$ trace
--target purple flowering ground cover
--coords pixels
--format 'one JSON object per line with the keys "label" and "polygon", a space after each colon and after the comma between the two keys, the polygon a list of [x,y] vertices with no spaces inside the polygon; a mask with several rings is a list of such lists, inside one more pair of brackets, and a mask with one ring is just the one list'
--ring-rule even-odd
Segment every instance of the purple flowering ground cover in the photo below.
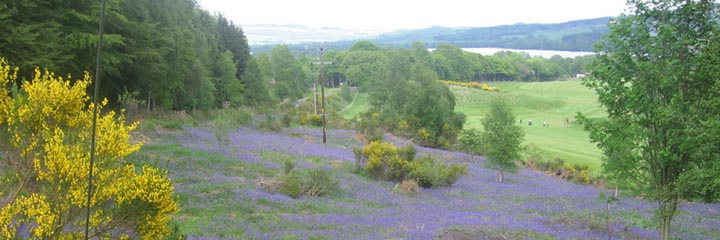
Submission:
{"label": "purple flowering ground cover", "polygon": [[[404,194],[397,191],[395,183],[374,180],[354,172],[355,164],[351,148],[363,146],[352,130],[328,130],[328,145],[321,144],[321,130],[316,128],[296,128],[284,129],[280,132],[269,132],[246,127],[231,130],[223,135],[226,139],[221,142],[212,128],[189,128],[170,139],[146,145],[139,155],[154,159],[168,170],[179,197],[181,210],[174,218],[189,239],[435,239],[460,233],[473,239],[601,239],[607,239],[606,216],[606,204],[598,198],[602,191],[594,187],[575,184],[553,178],[542,173],[524,170],[508,176],[505,183],[495,183],[495,172],[484,167],[484,159],[460,153],[417,147],[419,156],[428,154],[449,163],[468,164],[469,174],[458,180],[452,187],[425,189],[415,194]],[[298,168],[323,168],[333,170],[342,190],[324,197],[306,197],[295,199],[265,189],[259,185],[281,174],[283,163],[287,160],[295,161]],[[626,197],[611,205],[611,226],[613,239],[657,239],[659,235],[653,226],[653,212],[656,204],[638,198]],[[720,239],[720,204],[682,203],[674,222],[674,237],[685,239]]]}

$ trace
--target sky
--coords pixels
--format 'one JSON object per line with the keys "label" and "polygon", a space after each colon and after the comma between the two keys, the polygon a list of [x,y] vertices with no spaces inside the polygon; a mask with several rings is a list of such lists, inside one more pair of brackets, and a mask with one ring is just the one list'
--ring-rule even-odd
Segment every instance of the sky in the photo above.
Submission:
{"label": "sky", "polygon": [[295,24],[315,28],[369,29],[380,30],[417,29],[433,26],[456,27],[478,27],[522,23],[559,23],[573,20],[620,15],[625,9],[626,0],[436,0],[432,1],[420,0],[307,0],[300,1],[287,0],[197,0],[201,7],[214,13],[220,13],[240,26],[260,24]]}

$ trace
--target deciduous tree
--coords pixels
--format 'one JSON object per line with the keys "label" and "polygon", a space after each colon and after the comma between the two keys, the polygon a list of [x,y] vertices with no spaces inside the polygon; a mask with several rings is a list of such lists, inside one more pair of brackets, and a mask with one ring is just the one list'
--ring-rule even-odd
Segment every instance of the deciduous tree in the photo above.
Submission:
{"label": "deciduous tree", "polygon": [[496,96],[491,99],[490,110],[482,122],[484,130],[484,134],[483,138],[485,154],[489,167],[493,168],[498,170],[497,182],[503,182],[503,172],[514,172],[518,169],[515,161],[519,159],[521,150],[520,146],[523,140],[524,132],[520,127],[515,125],[515,118],[506,99],[501,96]]}
{"label": "deciduous tree", "polygon": [[718,112],[711,103],[718,98],[718,75],[713,73],[717,68],[719,52],[717,46],[718,36],[718,7],[716,2],[704,0],[678,0],[660,1],[630,0],[628,14],[620,17],[610,24],[611,31],[597,46],[598,55],[592,70],[592,76],[585,79],[584,84],[597,92],[601,104],[608,110],[608,121],[593,120],[578,116],[589,131],[592,141],[597,143],[605,155],[603,164],[604,170],[610,179],[617,181],[647,198],[658,202],[658,223],[662,240],[671,238],[671,223],[681,198],[691,188],[698,186],[687,181],[694,179],[687,174],[710,173],[700,170],[717,164],[717,137],[709,136],[707,132],[717,133]]}

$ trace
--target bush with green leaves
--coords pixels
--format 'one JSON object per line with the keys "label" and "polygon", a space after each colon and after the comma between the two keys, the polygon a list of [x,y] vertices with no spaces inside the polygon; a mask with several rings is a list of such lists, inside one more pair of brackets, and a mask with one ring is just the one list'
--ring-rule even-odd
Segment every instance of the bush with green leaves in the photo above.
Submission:
{"label": "bush with green leaves", "polygon": [[280,122],[274,117],[270,114],[268,113],[263,121],[261,122],[259,127],[266,130],[278,132],[278,131],[282,130],[282,126]]}
{"label": "bush with green leaves", "polygon": [[360,121],[358,121],[357,130],[363,135],[367,138],[367,142],[383,141],[384,130],[380,121],[379,117],[379,113],[370,111],[359,114]]}
{"label": "bush with green leaves", "polygon": [[467,165],[448,165],[429,156],[417,158],[415,156],[417,151],[414,146],[410,145],[398,148],[389,143],[383,142],[373,142],[363,147],[361,152],[355,151],[357,162],[365,162],[365,170],[378,179],[400,182],[408,180],[412,180],[421,186],[426,188],[446,186],[450,186],[456,182],[461,176],[467,174]]}
{"label": "bush with green leaves", "polygon": [[565,166],[569,174],[568,178],[572,180],[573,182],[582,184],[586,184],[591,183],[593,179],[592,178],[590,167],[586,165],[576,164],[569,164]]}
{"label": "bush with green leaves", "polygon": [[456,182],[462,175],[466,175],[468,173],[467,169],[467,165],[448,165],[429,156],[424,156],[409,163],[408,168],[409,170],[408,175],[408,179],[413,179],[422,187],[427,188],[445,186],[450,186]]}
{"label": "bush with green leaves", "polygon": [[298,119],[298,123],[302,125],[306,125],[319,127],[322,126],[322,115],[318,114],[313,114],[303,113],[299,115]]}
{"label": "bush with green leaves", "polygon": [[285,174],[281,177],[277,186],[276,185],[276,190],[281,193],[291,197],[296,198],[303,196],[307,196],[311,197],[316,196],[321,196],[339,190],[339,183],[330,171],[322,169],[313,169],[305,171],[295,171],[295,164],[291,161],[286,161],[283,169]]}
{"label": "bush with green leaves", "polygon": [[401,157],[402,158],[408,161],[413,161],[415,158],[417,151],[417,150],[414,145],[410,144],[409,144],[402,147],[398,148],[398,151]]}
{"label": "bush with green leaves", "polygon": [[458,136],[458,144],[461,151],[471,154],[476,155],[482,155],[484,152],[484,148],[482,138],[483,134],[482,130],[474,128],[467,129],[463,129]]}
{"label": "bush with green leaves", "polygon": [[363,155],[363,148],[353,147],[352,146],[352,151],[354,156],[356,165],[356,170],[358,171],[362,171],[360,170],[364,169],[367,159],[365,155]]}
{"label": "bush with green leaves", "polygon": [[363,147],[362,153],[367,159],[365,170],[377,178],[384,180],[399,181],[403,180],[407,171],[406,170],[407,160],[401,157],[397,148],[390,143],[375,141]]}
{"label": "bush with green leaves", "polygon": [[278,191],[283,194],[295,198],[297,198],[303,195],[304,191],[303,188],[303,178],[300,173],[294,172],[290,172],[289,174],[285,175],[280,179],[280,183],[278,187]]}

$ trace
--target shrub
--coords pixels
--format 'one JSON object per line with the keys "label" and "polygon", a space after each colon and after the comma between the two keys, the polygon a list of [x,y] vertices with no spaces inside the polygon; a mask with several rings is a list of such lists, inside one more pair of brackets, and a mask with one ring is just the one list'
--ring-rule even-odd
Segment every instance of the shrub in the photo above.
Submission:
{"label": "shrub", "polygon": [[415,180],[421,187],[427,188],[445,186],[450,186],[456,182],[461,176],[467,174],[467,165],[448,165],[438,161],[429,156],[426,156],[409,163],[409,171],[408,178]]}
{"label": "shrub", "polygon": [[588,165],[573,164],[571,165],[567,165],[564,167],[568,170],[569,174],[569,177],[573,182],[583,184],[587,184],[591,182],[591,171]]}
{"label": "shrub", "polygon": [[382,141],[384,132],[379,118],[379,113],[369,111],[364,113],[359,117],[361,118],[358,124],[358,131],[366,137],[368,142]]}
{"label": "shrub", "polygon": [[287,113],[283,115],[282,122],[283,127],[288,128],[290,127],[292,122],[292,118],[290,114]]}
{"label": "shrub", "polygon": [[[0,239],[30,238],[35,239],[75,239],[83,233],[85,222],[84,214],[86,206],[90,142],[90,128],[95,124],[97,129],[95,158],[93,168],[96,174],[93,179],[95,188],[90,208],[93,213],[90,217],[90,235],[98,239],[124,238],[161,239],[170,235],[169,222],[173,214],[179,210],[173,193],[173,186],[166,171],[146,165],[135,165],[127,161],[127,157],[141,148],[142,143],[133,143],[130,135],[137,125],[126,123],[123,112],[118,113],[107,108],[107,98],[96,106],[88,102],[86,91],[91,82],[91,77],[86,74],[84,78],[72,81],[58,77],[48,71],[36,70],[32,81],[22,82],[22,88],[7,89],[11,84],[17,81],[15,71],[0,57],[0,137],[0,192],[13,191],[13,195],[3,196],[0,211]],[[98,111],[96,124],[92,122],[95,106]]]}
{"label": "shrub", "polygon": [[411,145],[406,146],[399,149],[390,143],[378,142],[373,142],[364,147],[361,152],[354,150],[358,163],[366,158],[365,170],[378,179],[400,182],[407,180],[413,180],[422,187],[428,188],[432,187],[449,186],[453,184],[463,175],[467,174],[467,165],[448,165],[436,160],[429,155],[415,160],[416,151],[415,147]]}
{"label": "shrub", "polygon": [[210,122],[216,124],[223,124],[229,127],[237,127],[241,125],[247,124],[251,122],[253,118],[253,113],[250,109],[246,108],[227,108],[223,109],[219,109],[211,111],[208,115]]}
{"label": "shrub", "polygon": [[410,144],[407,145],[398,149],[398,151],[401,157],[407,161],[413,161],[414,157],[415,158],[417,150],[416,149],[414,145]]}
{"label": "shrub", "polygon": [[353,147],[352,149],[355,159],[357,170],[361,170],[364,168],[367,161],[367,157],[364,155],[363,154],[363,148]]}
{"label": "shrub", "polygon": [[412,194],[420,192],[420,187],[418,183],[414,180],[410,179],[409,180],[405,180],[403,181],[398,185],[399,187],[400,192],[404,194]]}
{"label": "shrub", "polygon": [[302,114],[301,114],[298,120],[299,124],[303,125],[307,125],[319,127],[322,126],[322,115],[316,114],[310,114],[304,113]]}
{"label": "shrub", "polygon": [[278,186],[278,191],[283,194],[287,195],[294,198],[297,198],[303,195],[303,180],[301,174],[296,172],[291,172],[290,174],[286,175],[281,178],[279,188]]}
{"label": "shrub", "polygon": [[320,196],[339,190],[339,182],[335,180],[331,172],[323,169],[314,169],[304,172],[290,171],[288,174],[281,177],[279,185],[277,189],[280,193],[296,198],[303,196]]}
{"label": "shrub", "polygon": [[537,165],[537,169],[541,171],[552,172],[557,172],[561,170],[564,166],[564,160],[563,160],[559,158],[554,158],[556,159],[544,161],[546,160],[538,161]]}
{"label": "shrub", "polygon": [[364,156],[366,156],[367,160],[365,169],[374,176],[380,179],[386,180],[399,181],[403,179],[406,171],[406,166],[408,162],[400,156],[396,147],[389,143],[375,141],[377,142],[372,142],[364,147],[362,151]]}
{"label": "shrub", "polygon": [[471,154],[476,154],[480,155],[484,153],[484,148],[482,144],[483,143],[482,139],[483,133],[480,129],[471,128],[469,129],[465,129],[461,131],[458,137],[459,146],[462,151]]}
{"label": "shrub", "polygon": [[270,114],[266,114],[266,117],[264,121],[260,123],[260,125],[259,127],[266,130],[278,132],[278,131],[282,130],[281,124]]}
{"label": "shrub", "polygon": [[337,191],[339,188],[339,181],[335,180],[331,172],[323,169],[314,169],[308,171],[308,177],[303,187],[304,195],[309,196],[321,196],[331,192]]}

